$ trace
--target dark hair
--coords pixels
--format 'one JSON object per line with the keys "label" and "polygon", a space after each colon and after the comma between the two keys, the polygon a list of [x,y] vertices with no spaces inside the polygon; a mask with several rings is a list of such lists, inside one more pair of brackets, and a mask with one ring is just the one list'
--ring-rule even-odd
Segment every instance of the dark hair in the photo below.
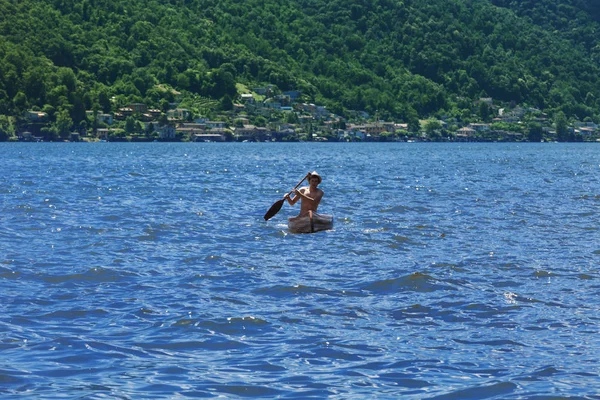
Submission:
{"label": "dark hair", "polygon": [[319,181],[319,185],[322,181],[322,180],[321,176],[317,173],[313,174],[309,174],[308,180],[310,181],[313,177],[317,178]]}

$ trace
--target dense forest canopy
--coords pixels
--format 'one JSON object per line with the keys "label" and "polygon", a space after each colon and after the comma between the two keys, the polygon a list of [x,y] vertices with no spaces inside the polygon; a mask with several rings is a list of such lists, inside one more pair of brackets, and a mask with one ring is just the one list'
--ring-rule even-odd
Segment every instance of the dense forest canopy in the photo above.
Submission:
{"label": "dense forest canopy", "polygon": [[552,116],[562,112],[569,118],[600,122],[600,6],[593,0],[353,0],[242,0],[0,0],[0,116],[19,116],[29,109],[45,110],[53,120],[70,119],[75,126],[85,119],[85,110],[110,111],[129,102],[145,103],[151,107],[164,109],[179,92],[193,110],[201,111],[201,99],[219,100],[236,98],[240,84],[250,88],[270,84],[282,91],[298,89],[308,101],[326,105],[331,111],[344,115],[350,110],[363,110],[406,122],[443,114],[459,118],[472,100],[484,97],[536,107]]}

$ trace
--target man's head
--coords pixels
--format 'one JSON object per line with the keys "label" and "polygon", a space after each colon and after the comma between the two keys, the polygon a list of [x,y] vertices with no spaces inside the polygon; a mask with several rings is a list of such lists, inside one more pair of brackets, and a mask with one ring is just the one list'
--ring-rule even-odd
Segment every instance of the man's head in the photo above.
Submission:
{"label": "man's head", "polygon": [[320,175],[315,171],[311,172],[313,173],[309,173],[308,179],[310,183],[313,183],[313,180],[315,180],[315,185],[317,185],[321,183],[322,179]]}

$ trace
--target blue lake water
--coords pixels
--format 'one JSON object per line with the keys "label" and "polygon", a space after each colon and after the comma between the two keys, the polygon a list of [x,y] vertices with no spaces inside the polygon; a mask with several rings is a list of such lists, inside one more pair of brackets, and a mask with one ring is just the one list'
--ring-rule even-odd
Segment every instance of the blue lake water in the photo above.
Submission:
{"label": "blue lake water", "polygon": [[[224,397],[361,399],[366,398],[441,399],[600,399],[600,144],[470,144],[398,143],[391,144],[261,143],[204,144],[122,143],[0,143],[2,171],[0,184],[0,397],[4,398],[36,398],[128,399]],[[313,234],[288,234],[286,220],[300,209],[286,205],[267,223],[262,215],[307,173],[316,169],[322,176],[325,196],[318,211],[335,215],[335,229]]]}

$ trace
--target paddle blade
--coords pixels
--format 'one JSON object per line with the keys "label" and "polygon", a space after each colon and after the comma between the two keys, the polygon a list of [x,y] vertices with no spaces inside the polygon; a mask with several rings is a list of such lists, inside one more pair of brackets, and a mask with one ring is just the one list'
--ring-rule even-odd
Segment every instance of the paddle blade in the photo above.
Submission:
{"label": "paddle blade", "polygon": [[266,213],[264,216],[265,221],[268,220],[278,213],[280,209],[281,209],[285,199],[281,199],[274,203]]}

